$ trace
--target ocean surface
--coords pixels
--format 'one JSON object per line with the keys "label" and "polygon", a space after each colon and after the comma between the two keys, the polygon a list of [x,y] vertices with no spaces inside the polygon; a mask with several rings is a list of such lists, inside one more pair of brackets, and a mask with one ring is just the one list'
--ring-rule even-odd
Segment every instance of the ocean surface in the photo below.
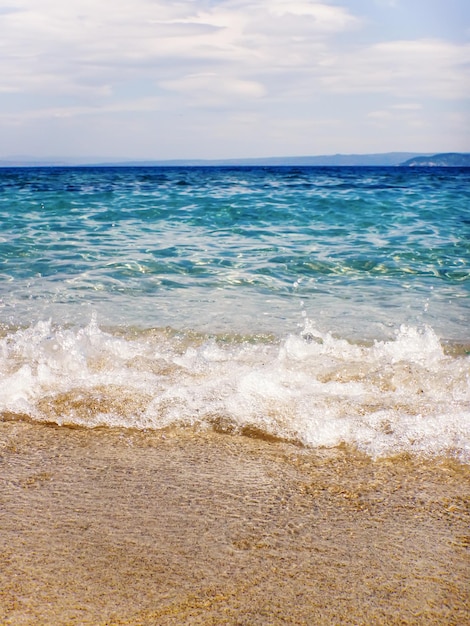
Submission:
{"label": "ocean surface", "polygon": [[147,430],[185,427],[286,441],[312,448],[351,445],[375,458],[406,452],[414,455],[447,456],[470,462],[470,170],[447,168],[210,168],[0,168],[0,419]]}

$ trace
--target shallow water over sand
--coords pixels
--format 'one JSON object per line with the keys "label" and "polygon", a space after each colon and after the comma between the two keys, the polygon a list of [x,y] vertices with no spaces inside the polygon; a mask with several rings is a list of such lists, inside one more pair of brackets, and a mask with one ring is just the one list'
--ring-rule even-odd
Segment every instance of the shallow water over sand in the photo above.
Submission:
{"label": "shallow water over sand", "polygon": [[430,325],[441,338],[469,342],[468,320],[470,215],[469,206],[470,175],[468,169],[442,168],[156,168],[138,168],[0,168],[0,322],[23,326],[51,318],[58,323],[86,325],[93,310],[102,325],[147,328],[166,326],[208,332],[273,333],[282,337],[297,329],[301,310],[323,327],[345,338],[386,338],[401,325]]}
{"label": "shallow water over sand", "polygon": [[469,467],[447,459],[427,460],[405,456],[373,460],[347,448],[309,450],[289,444],[187,429],[150,432],[114,429],[81,429],[18,422],[0,422],[0,548],[0,622],[9,625],[297,624],[463,624],[469,622]]}

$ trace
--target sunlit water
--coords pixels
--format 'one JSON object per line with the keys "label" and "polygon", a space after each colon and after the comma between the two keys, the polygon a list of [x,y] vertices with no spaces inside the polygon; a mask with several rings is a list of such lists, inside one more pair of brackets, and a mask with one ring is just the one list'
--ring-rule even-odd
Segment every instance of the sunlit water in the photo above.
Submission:
{"label": "sunlit water", "polygon": [[375,457],[403,451],[470,459],[470,328],[469,301],[470,215],[470,170],[383,168],[171,168],[43,169],[0,170],[0,324],[0,409],[4,419],[29,419],[67,424],[148,429],[188,426],[231,433],[280,438],[314,448],[350,443]]}

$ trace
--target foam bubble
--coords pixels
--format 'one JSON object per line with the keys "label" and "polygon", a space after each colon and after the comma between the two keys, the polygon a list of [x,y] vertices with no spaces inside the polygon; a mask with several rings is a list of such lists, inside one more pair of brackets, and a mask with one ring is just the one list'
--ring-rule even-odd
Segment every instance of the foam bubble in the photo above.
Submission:
{"label": "foam bubble", "polygon": [[432,328],[399,327],[393,340],[363,345],[354,344],[321,331],[308,319],[301,334],[288,336],[281,342],[252,339],[208,337],[162,331],[154,331],[126,336],[104,332],[93,319],[86,327],[76,329],[55,327],[48,321],[8,334],[0,340],[0,410],[3,415],[27,415],[31,418],[93,427],[99,425],[156,429],[177,425],[222,429],[234,433],[256,432],[297,442],[307,446],[337,446],[345,441],[374,456],[404,452],[451,455],[470,461],[470,358],[466,355],[447,355]]}

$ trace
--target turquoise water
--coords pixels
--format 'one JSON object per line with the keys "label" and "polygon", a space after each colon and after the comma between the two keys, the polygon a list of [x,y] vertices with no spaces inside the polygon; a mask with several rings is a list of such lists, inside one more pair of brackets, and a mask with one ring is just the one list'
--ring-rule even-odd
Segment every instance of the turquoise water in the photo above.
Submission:
{"label": "turquoise water", "polygon": [[[467,348],[469,344],[470,170],[430,168],[35,168],[0,170],[0,322],[3,329],[0,410],[37,419],[158,428],[174,424],[222,427],[237,433],[252,427],[308,445],[334,445],[348,440],[374,454],[409,449],[465,455],[468,451],[469,375]],[[123,402],[122,406],[103,400],[111,386]],[[59,412],[57,398],[69,398]]]}

